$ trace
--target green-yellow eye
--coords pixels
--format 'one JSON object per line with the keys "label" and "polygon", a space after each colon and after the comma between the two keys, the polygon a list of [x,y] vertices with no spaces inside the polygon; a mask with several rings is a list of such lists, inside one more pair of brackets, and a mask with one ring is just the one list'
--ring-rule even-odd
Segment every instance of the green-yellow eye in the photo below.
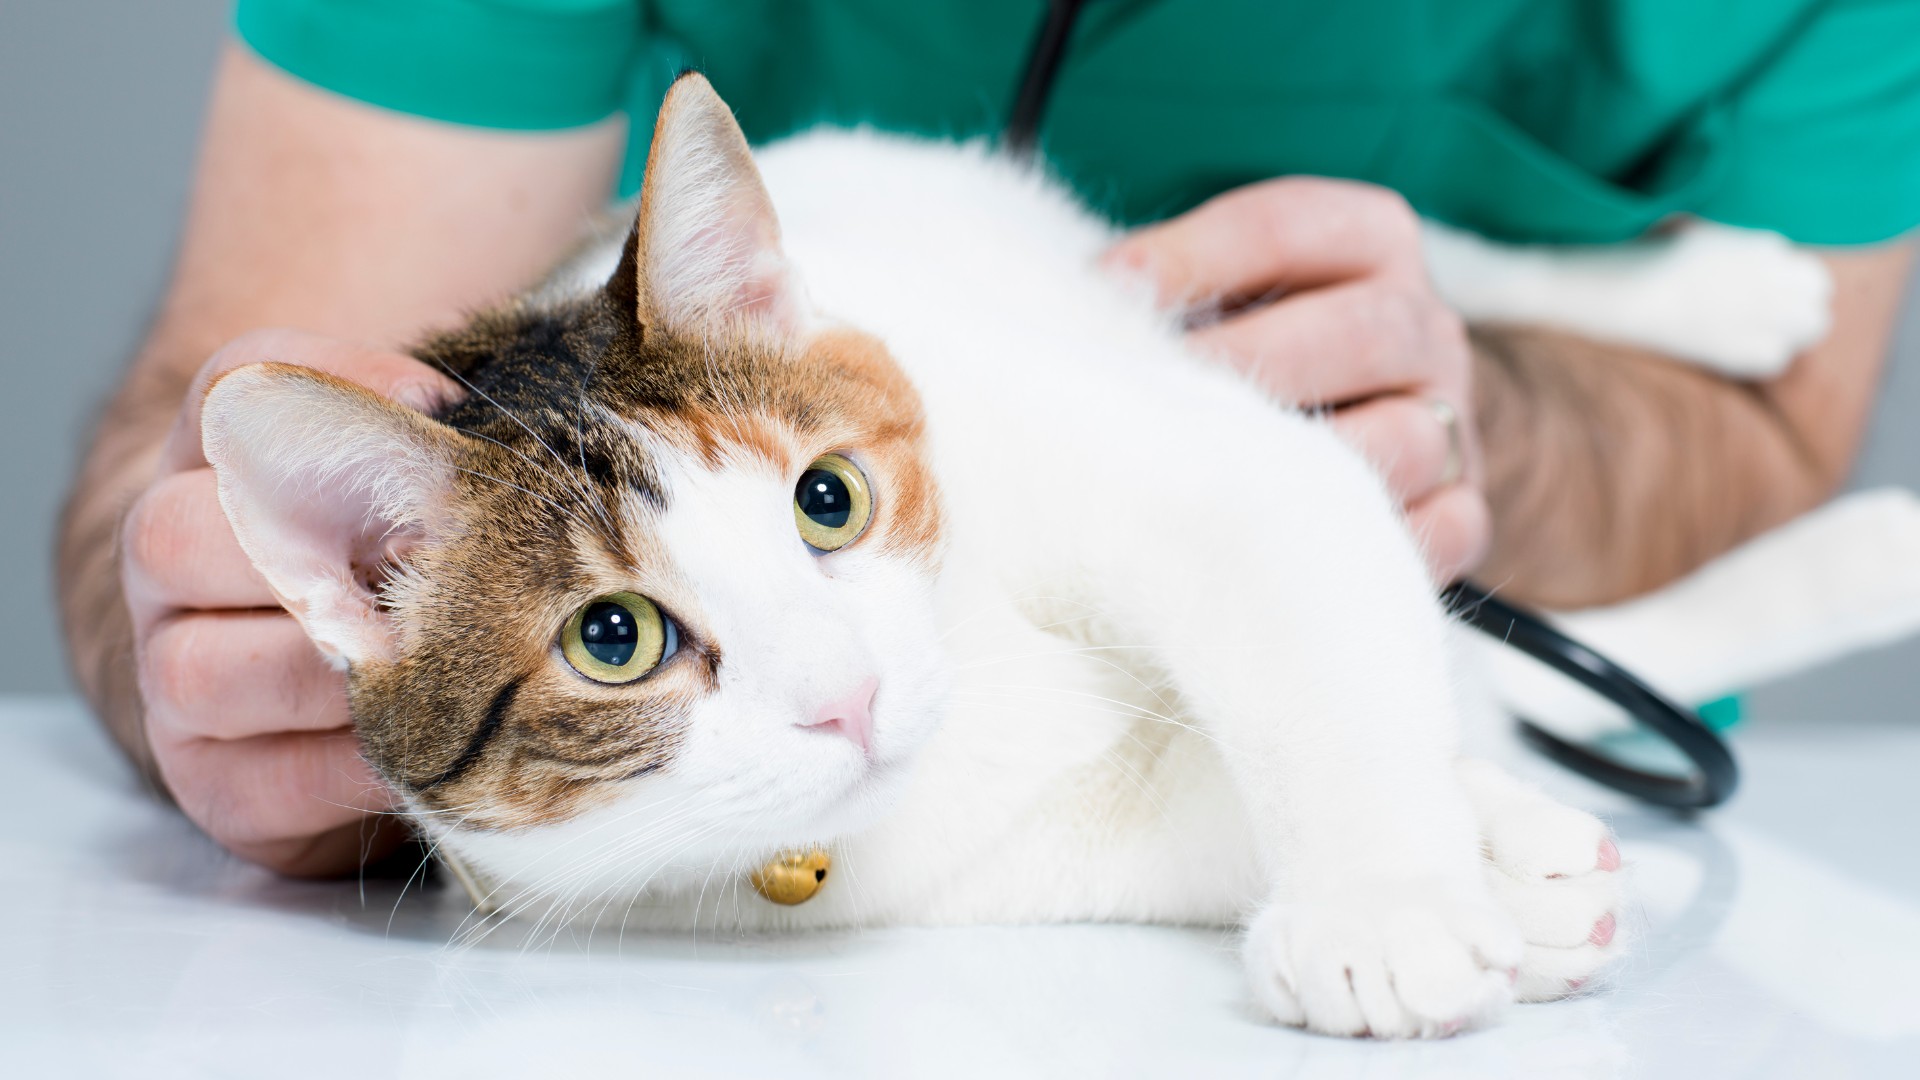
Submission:
{"label": "green-yellow eye", "polygon": [[600,597],[583,606],[571,617],[562,634],[562,651],[570,665],[582,675],[599,682],[613,684],[628,683],[647,674],[672,654],[677,643],[677,631],[650,600],[636,594],[623,592]]}
{"label": "green-yellow eye", "polygon": [[829,454],[816,459],[801,476],[795,489],[794,508],[798,531],[805,542],[817,551],[830,552],[846,546],[858,537],[870,521],[872,514],[872,498],[865,477],[851,461],[837,454]]}

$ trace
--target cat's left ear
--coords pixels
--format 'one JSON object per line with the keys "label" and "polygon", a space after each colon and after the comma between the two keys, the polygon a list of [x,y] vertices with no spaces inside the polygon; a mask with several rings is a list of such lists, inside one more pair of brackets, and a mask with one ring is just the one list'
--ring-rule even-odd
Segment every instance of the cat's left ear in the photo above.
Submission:
{"label": "cat's left ear", "polygon": [[219,499],[242,549],[323,654],[351,665],[394,659],[396,631],[380,600],[381,581],[422,541],[449,528],[452,489],[463,438],[449,428],[351,383],[302,367],[267,362],[237,368],[219,378],[206,393],[201,416],[203,449],[217,474]]}
{"label": "cat's left ear", "polygon": [[780,225],[745,138],[730,109],[701,74],[682,74],[667,94],[655,125],[635,228],[609,291],[617,304],[630,305],[642,328],[661,328],[677,334],[712,336],[734,328],[790,334],[802,325],[804,299],[780,246]]}

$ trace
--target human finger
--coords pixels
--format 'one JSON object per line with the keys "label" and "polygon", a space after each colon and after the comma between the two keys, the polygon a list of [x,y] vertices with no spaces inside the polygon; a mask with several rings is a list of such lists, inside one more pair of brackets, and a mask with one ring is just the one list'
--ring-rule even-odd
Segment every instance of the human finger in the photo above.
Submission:
{"label": "human finger", "polygon": [[1442,489],[1408,506],[1408,521],[1437,584],[1449,584],[1471,573],[1485,558],[1491,538],[1491,516],[1485,497],[1478,489],[1468,485],[1456,484]]}
{"label": "human finger", "polygon": [[276,611],[176,613],[162,618],[138,646],[138,661],[149,730],[182,740],[197,738],[228,741],[279,732],[339,730],[350,723],[343,675],[328,664],[292,616]]}
{"label": "human finger", "polygon": [[1230,190],[1177,217],[1137,230],[1115,245],[1102,260],[1114,272],[1147,278],[1163,304],[1185,305],[1222,298],[1250,297],[1277,289],[1300,289],[1382,273],[1421,274],[1418,218],[1401,196],[1386,188],[1348,180],[1295,175]]}
{"label": "human finger", "polygon": [[393,808],[394,798],[361,756],[357,739],[350,729],[274,733],[234,740],[177,738],[162,730],[150,733],[161,774],[184,812],[223,845],[234,849],[309,838]]}
{"label": "human finger", "polygon": [[1455,382],[1466,363],[1465,337],[1455,316],[1426,292],[1368,280],[1312,291],[1253,309],[1188,334],[1188,341],[1198,352],[1227,360],[1282,400],[1301,405],[1335,405],[1422,385]]}
{"label": "human finger", "polygon": [[1393,496],[1403,504],[1412,503],[1448,485],[1466,478],[1466,449],[1456,425],[1461,422],[1450,405],[1417,396],[1398,394],[1381,397],[1335,412],[1330,419],[1335,429],[1370,461],[1381,474]]}
{"label": "human finger", "polygon": [[242,550],[219,503],[215,473],[204,467],[162,476],[138,498],[121,523],[121,570],[124,590],[138,634],[168,610],[275,608],[280,602]]}
{"label": "human finger", "polygon": [[405,819],[397,815],[374,814],[310,836],[260,842],[228,843],[226,848],[240,857],[286,876],[309,878],[329,878],[348,874],[379,861],[412,835],[412,829]]}
{"label": "human finger", "polygon": [[200,412],[206,389],[221,375],[243,365],[270,361],[305,366],[352,381],[382,395],[421,410],[430,410],[462,396],[462,387],[454,380],[412,356],[291,330],[277,329],[250,332],[222,347],[199,369],[163,448],[161,466],[163,471],[193,468],[207,464],[201,447]]}

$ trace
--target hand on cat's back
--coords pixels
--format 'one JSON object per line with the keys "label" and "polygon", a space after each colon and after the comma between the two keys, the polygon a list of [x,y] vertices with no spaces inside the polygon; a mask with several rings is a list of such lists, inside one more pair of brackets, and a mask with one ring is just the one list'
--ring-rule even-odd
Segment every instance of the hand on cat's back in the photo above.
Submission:
{"label": "hand on cat's back", "polygon": [[1194,328],[1189,338],[1198,350],[1241,369],[1280,398],[1308,408],[1331,408],[1333,425],[1377,465],[1394,496],[1401,500],[1437,580],[1445,583],[1473,569],[1485,553],[1491,531],[1471,408],[1471,354],[1462,321],[1437,297],[1425,274],[1418,217],[1396,193],[1361,182],[1291,176],[1231,190],[1179,217],[1136,231],[1106,256],[1111,269],[1148,277],[1165,303],[1225,316]]}
{"label": "hand on cat's back", "polygon": [[368,829],[367,816],[391,808],[391,796],[360,757],[348,720],[344,677],[320,655],[244,555],[219,504],[214,476],[201,451],[200,402],[217,376],[244,364],[272,361],[316,368],[422,409],[459,396],[449,379],[411,357],[289,331],[262,331],[234,340],[206,362],[193,383],[162,451],[154,482],[130,507],[121,536],[120,573],[133,623],[146,737],[168,789],[186,814],[232,852],[283,872],[313,876],[344,872],[360,865],[369,845],[400,838],[399,818],[376,819],[393,827]]}

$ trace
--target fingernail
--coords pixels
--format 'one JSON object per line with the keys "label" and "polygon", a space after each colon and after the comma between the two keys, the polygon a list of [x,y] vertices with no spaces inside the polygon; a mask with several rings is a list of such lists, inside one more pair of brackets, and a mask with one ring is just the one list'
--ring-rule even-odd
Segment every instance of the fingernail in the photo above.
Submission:
{"label": "fingernail", "polygon": [[401,404],[421,412],[433,412],[448,400],[449,394],[442,388],[434,384],[421,382],[407,382],[394,387],[391,394],[392,399]]}
{"label": "fingernail", "polygon": [[1125,243],[1110,248],[1099,257],[1098,262],[1101,267],[1109,272],[1130,273],[1142,270],[1145,264],[1145,256],[1138,249]]}

